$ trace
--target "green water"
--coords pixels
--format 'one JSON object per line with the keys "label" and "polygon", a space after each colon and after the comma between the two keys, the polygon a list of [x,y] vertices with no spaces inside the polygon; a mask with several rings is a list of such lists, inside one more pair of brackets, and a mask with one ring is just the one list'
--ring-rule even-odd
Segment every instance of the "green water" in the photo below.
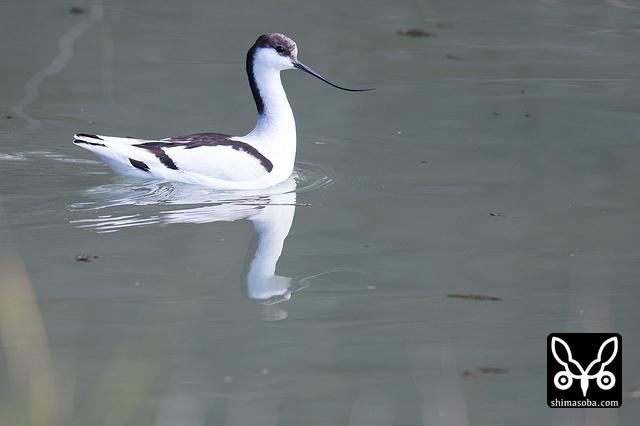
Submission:
{"label": "green water", "polygon": [[[0,5],[0,48],[3,53],[0,129],[0,228],[2,300],[0,307],[0,424],[99,425],[392,425],[633,424],[638,417],[638,308],[640,201],[639,130],[640,6],[631,2],[299,2],[130,2],[112,1],[73,4],[13,1]],[[157,138],[204,131],[244,134],[254,126],[255,112],[244,72],[244,55],[259,34],[277,30],[298,42],[300,60],[335,82],[352,87],[375,87],[377,91],[354,94],[337,91],[302,73],[287,71],[282,76],[298,124],[298,153],[295,178],[277,192],[248,195],[118,177],[90,153],[71,145],[74,132]],[[551,332],[616,332],[622,335],[624,405],[618,409],[551,410],[546,403],[546,338]],[[396,32],[411,27],[434,33],[428,37],[406,37]],[[453,294],[491,296],[497,301],[446,297]]]}

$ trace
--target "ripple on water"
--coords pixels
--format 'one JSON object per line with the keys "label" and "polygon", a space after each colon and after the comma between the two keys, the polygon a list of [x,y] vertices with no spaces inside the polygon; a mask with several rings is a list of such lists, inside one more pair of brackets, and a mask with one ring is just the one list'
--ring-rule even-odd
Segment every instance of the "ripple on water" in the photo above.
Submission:
{"label": "ripple on water", "polygon": [[0,161],[26,161],[27,159],[24,153],[4,153],[0,152]]}
{"label": "ripple on water", "polygon": [[[354,179],[348,179],[328,167],[305,163],[297,163],[293,176],[286,181],[274,187],[258,191],[242,191],[216,190],[200,186],[173,182],[147,181],[117,176],[114,182],[87,189],[84,193],[86,199],[68,204],[68,209],[81,215],[90,213],[91,217],[74,219],[70,222],[80,228],[91,229],[100,232],[113,232],[123,228],[174,223],[203,223],[217,221],[231,221],[250,218],[259,210],[269,205],[327,204],[348,199],[354,199],[369,188]],[[144,209],[127,210],[127,206],[144,206]]]}
{"label": "ripple on water", "polygon": [[294,176],[298,184],[296,190],[301,202],[313,204],[331,204],[338,201],[353,200],[358,198],[364,193],[371,189],[371,185],[367,185],[360,180],[342,174],[329,167],[308,163],[298,162],[294,171]]}
{"label": "ripple on water", "polygon": [[173,223],[205,223],[217,221],[231,221],[249,218],[261,209],[271,204],[295,205],[295,182],[286,183],[259,193],[246,191],[221,191],[199,186],[172,182],[144,181],[118,177],[116,182],[91,188],[85,191],[85,200],[69,204],[69,210],[88,217],[75,219],[70,222],[79,228],[90,229],[100,232],[112,232],[126,228],[161,224],[165,225]]}

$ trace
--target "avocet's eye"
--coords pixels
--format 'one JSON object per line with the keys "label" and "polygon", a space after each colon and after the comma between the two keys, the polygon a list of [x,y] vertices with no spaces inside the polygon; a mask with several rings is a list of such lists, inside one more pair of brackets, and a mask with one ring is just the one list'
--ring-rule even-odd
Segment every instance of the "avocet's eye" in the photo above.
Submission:
{"label": "avocet's eye", "polygon": [[275,49],[278,53],[284,53],[285,51],[285,47],[281,45],[277,45],[276,44]]}

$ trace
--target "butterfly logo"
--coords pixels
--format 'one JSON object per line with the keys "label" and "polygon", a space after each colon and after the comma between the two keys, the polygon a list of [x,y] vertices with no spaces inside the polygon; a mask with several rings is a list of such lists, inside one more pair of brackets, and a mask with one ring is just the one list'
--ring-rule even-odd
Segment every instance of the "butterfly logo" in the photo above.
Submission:
{"label": "butterfly logo", "polygon": [[[588,389],[590,380],[595,379],[599,388],[603,390],[609,390],[616,384],[616,377],[609,371],[604,370],[614,360],[618,352],[619,348],[618,338],[615,336],[610,338],[603,342],[598,351],[597,358],[590,363],[585,369],[573,357],[571,350],[566,342],[557,336],[552,336],[551,347],[553,355],[557,362],[564,367],[564,371],[559,371],[554,378],[554,385],[561,390],[565,390],[571,387],[574,379],[579,380],[583,395],[585,398]],[[602,360],[605,349],[608,345],[612,345],[612,355],[605,361]],[[571,368],[573,365],[574,371],[578,371],[579,374],[574,373]],[[564,351],[560,350],[562,347]]]}

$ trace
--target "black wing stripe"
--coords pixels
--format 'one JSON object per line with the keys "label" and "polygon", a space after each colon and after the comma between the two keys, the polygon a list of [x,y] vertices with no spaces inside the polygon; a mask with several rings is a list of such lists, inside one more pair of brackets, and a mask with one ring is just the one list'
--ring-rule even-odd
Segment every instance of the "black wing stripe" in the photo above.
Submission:
{"label": "black wing stripe", "polygon": [[141,170],[148,172],[150,171],[150,169],[148,165],[142,161],[137,160],[130,158],[129,159],[129,160],[132,166]]}
{"label": "black wing stripe", "polygon": [[96,135],[90,134],[88,134],[80,133],[75,136],[77,137],[82,137],[87,138],[100,140],[102,141],[103,139]]}
{"label": "black wing stripe", "polygon": [[157,146],[153,143],[144,143],[142,144],[134,145],[134,146],[143,148],[154,154],[159,160],[163,165],[170,169],[175,170],[179,170],[177,166],[168,154],[159,146]]}
{"label": "black wing stripe", "polygon": [[85,140],[79,139],[74,139],[74,143],[79,145],[81,144],[97,146],[106,147],[106,145],[102,143],[94,142],[89,142]]}
{"label": "black wing stripe", "polygon": [[[77,144],[81,144],[97,146],[106,147],[105,143],[97,142],[98,141],[103,141],[103,139],[96,135],[79,133],[75,135],[73,143]],[[85,139],[92,139],[96,141],[90,141],[89,141]],[[83,139],[77,139],[79,138],[85,138]]]}

